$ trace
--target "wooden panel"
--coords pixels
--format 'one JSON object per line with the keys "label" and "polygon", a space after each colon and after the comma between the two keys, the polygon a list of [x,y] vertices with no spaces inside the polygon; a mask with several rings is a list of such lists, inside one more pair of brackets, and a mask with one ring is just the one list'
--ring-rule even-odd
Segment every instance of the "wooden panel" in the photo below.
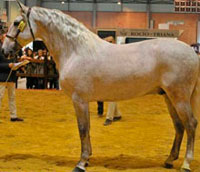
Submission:
{"label": "wooden panel", "polygon": [[[110,28],[115,29],[113,28],[142,29],[146,29],[147,27],[147,17],[146,13],[122,12],[124,13],[118,12],[97,12],[97,28],[104,28],[108,29]],[[183,21],[184,24],[170,24],[169,27],[170,30],[184,30],[183,34],[179,37],[180,40],[185,42],[189,44],[192,44],[197,42],[197,28],[198,14],[186,14],[166,13],[154,13],[152,14],[152,18],[154,21],[154,29],[158,29],[158,25],[162,23],[166,23],[170,21]],[[69,14],[73,17],[74,17],[83,23],[89,28],[92,28],[92,12],[66,12]]]}
{"label": "wooden panel", "polygon": [[90,12],[65,12],[65,13],[70,15],[71,16],[75,18],[79,21],[83,23],[85,25],[87,26],[85,27],[91,28],[92,26],[92,13]]}
{"label": "wooden panel", "polygon": [[169,27],[170,30],[182,30],[184,31],[182,35],[179,38],[179,40],[183,41],[189,44],[192,44],[197,42],[197,27],[198,15],[196,14],[175,14],[167,13],[163,14],[161,13],[157,14],[156,13],[152,14],[152,17],[155,22],[155,29],[158,29],[158,24],[162,23],[166,23],[170,21],[183,21],[184,23],[183,25],[177,24],[170,24]]}
{"label": "wooden panel", "polygon": [[125,13],[111,12],[98,12],[97,15],[97,27],[100,28],[145,28],[147,27],[146,22],[146,13],[135,13],[129,12]]}

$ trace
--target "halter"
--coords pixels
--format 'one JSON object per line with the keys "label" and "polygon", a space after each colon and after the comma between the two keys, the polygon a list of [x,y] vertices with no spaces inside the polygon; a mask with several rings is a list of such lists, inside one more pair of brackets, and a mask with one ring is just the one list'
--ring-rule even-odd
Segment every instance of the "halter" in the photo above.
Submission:
{"label": "halter", "polygon": [[[19,43],[17,39],[20,33],[23,32],[26,26],[26,24],[24,20],[23,20],[19,23],[18,27],[17,32],[15,36],[16,37],[11,36],[7,34],[6,37],[10,39],[16,43],[16,45],[20,47],[21,50],[22,47],[20,43]],[[27,16],[27,20],[30,31],[33,39],[33,41],[35,41],[35,37],[30,23],[29,16],[30,18],[31,8],[29,8],[28,11]]]}
{"label": "halter", "polygon": [[[18,50],[14,53],[17,54],[22,47],[20,43],[19,43],[17,39],[21,31],[22,32],[23,32],[26,26],[26,24],[24,20],[20,21],[20,22],[18,26],[17,32],[15,36],[16,37],[11,36],[7,34],[6,33],[6,37],[10,39],[15,42],[15,43],[19,48],[20,46],[19,50]],[[35,37],[30,23],[29,16],[30,18],[31,8],[29,8],[28,11],[27,16],[27,20],[29,27],[33,40],[34,41],[35,41]],[[13,70],[11,69],[7,79],[5,83],[7,84],[8,81],[11,75]],[[25,13],[23,9],[22,8],[22,12]]]}

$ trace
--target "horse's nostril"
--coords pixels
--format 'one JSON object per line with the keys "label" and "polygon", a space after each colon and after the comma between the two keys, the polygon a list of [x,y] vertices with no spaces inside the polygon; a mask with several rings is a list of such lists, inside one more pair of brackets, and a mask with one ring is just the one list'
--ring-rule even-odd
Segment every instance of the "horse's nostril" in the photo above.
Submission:
{"label": "horse's nostril", "polygon": [[3,55],[7,58],[8,56],[3,48],[1,51]]}
{"label": "horse's nostril", "polygon": [[12,50],[10,50],[9,53],[11,55],[13,55],[14,51]]}

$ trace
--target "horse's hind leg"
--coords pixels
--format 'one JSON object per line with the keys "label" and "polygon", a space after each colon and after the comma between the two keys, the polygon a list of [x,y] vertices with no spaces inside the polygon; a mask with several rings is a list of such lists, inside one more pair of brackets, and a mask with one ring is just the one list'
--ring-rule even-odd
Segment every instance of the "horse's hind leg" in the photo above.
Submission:
{"label": "horse's hind leg", "polygon": [[74,94],[72,98],[74,106],[76,113],[78,125],[81,142],[81,158],[79,162],[73,171],[74,172],[85,172],[85,166],[87,166],[89,159],[89,157],[92,153],[90,138],[89,132],[90,128],[90,124],[89,109],[89,104],[88,102],[84,102],[78,95]]}
{"label": "horse's hind leg", "polygon": [[[183,172],[187,172],[190,171],[190,164],[193,159],[194,153],[194,149],[195,133],[197,125],[197,121],[194,117],[191,109],[190,102],[186,103],[187,102],[183,103],[179,103],[176,108],[178,113],[179,113],[179,117],[180,117],[186,130],[187,136],[187,147],[184,162],[181,168]],[[185,107],[182,107],[183,106]]]}
{"label": "horse's hind leg", "polygon": [[180,148],[182,141],[184,133],[184,127],[179,117],[178,116],[176,111],[168,97],[165,94],[165,100],[167,104],[170,115],[173,121],[174,126],[176,133],[175,132],[175,137],[173,145],[169,156],[165,162],[165,167],[168,168],[172,168],[173,166],[173,161],[177,159],[178,159],[179,155]]}
{"label": "horse's hind leg", "polygon": [[[174,93],[170,95],[170,100],[171,100],[174,107],[175,108],[179,118],[180,118],[185,129],[187,134],[187,147],[184,162],[181,168],[181,172],[190,172],[190,164],[193,159],[194,149],[195,132],[197,125],[197,121],[194,117],[193,115],[191,106],[190,101],[190,96],[187,96],[190,94],[185,93],[188,91],[184,90],[177,92],[177,89],[176,92],[172,92]],[[173,91],[175,91],[174,89]]]}

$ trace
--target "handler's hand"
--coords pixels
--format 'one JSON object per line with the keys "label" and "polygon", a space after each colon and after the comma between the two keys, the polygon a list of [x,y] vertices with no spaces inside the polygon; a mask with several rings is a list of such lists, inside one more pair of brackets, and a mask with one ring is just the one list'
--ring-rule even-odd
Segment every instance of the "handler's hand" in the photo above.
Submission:
{"label": "handler's hand", "polygon": [[10,63],[8,64],[9,68],[11,68],[15,65],[12,63]]}
{"label": "handler's hand", "polygon": [[21,57],[20,60],[25,61],[23,60],[27,60],[31,61],[32,59],[32,58],[25,55]]}

